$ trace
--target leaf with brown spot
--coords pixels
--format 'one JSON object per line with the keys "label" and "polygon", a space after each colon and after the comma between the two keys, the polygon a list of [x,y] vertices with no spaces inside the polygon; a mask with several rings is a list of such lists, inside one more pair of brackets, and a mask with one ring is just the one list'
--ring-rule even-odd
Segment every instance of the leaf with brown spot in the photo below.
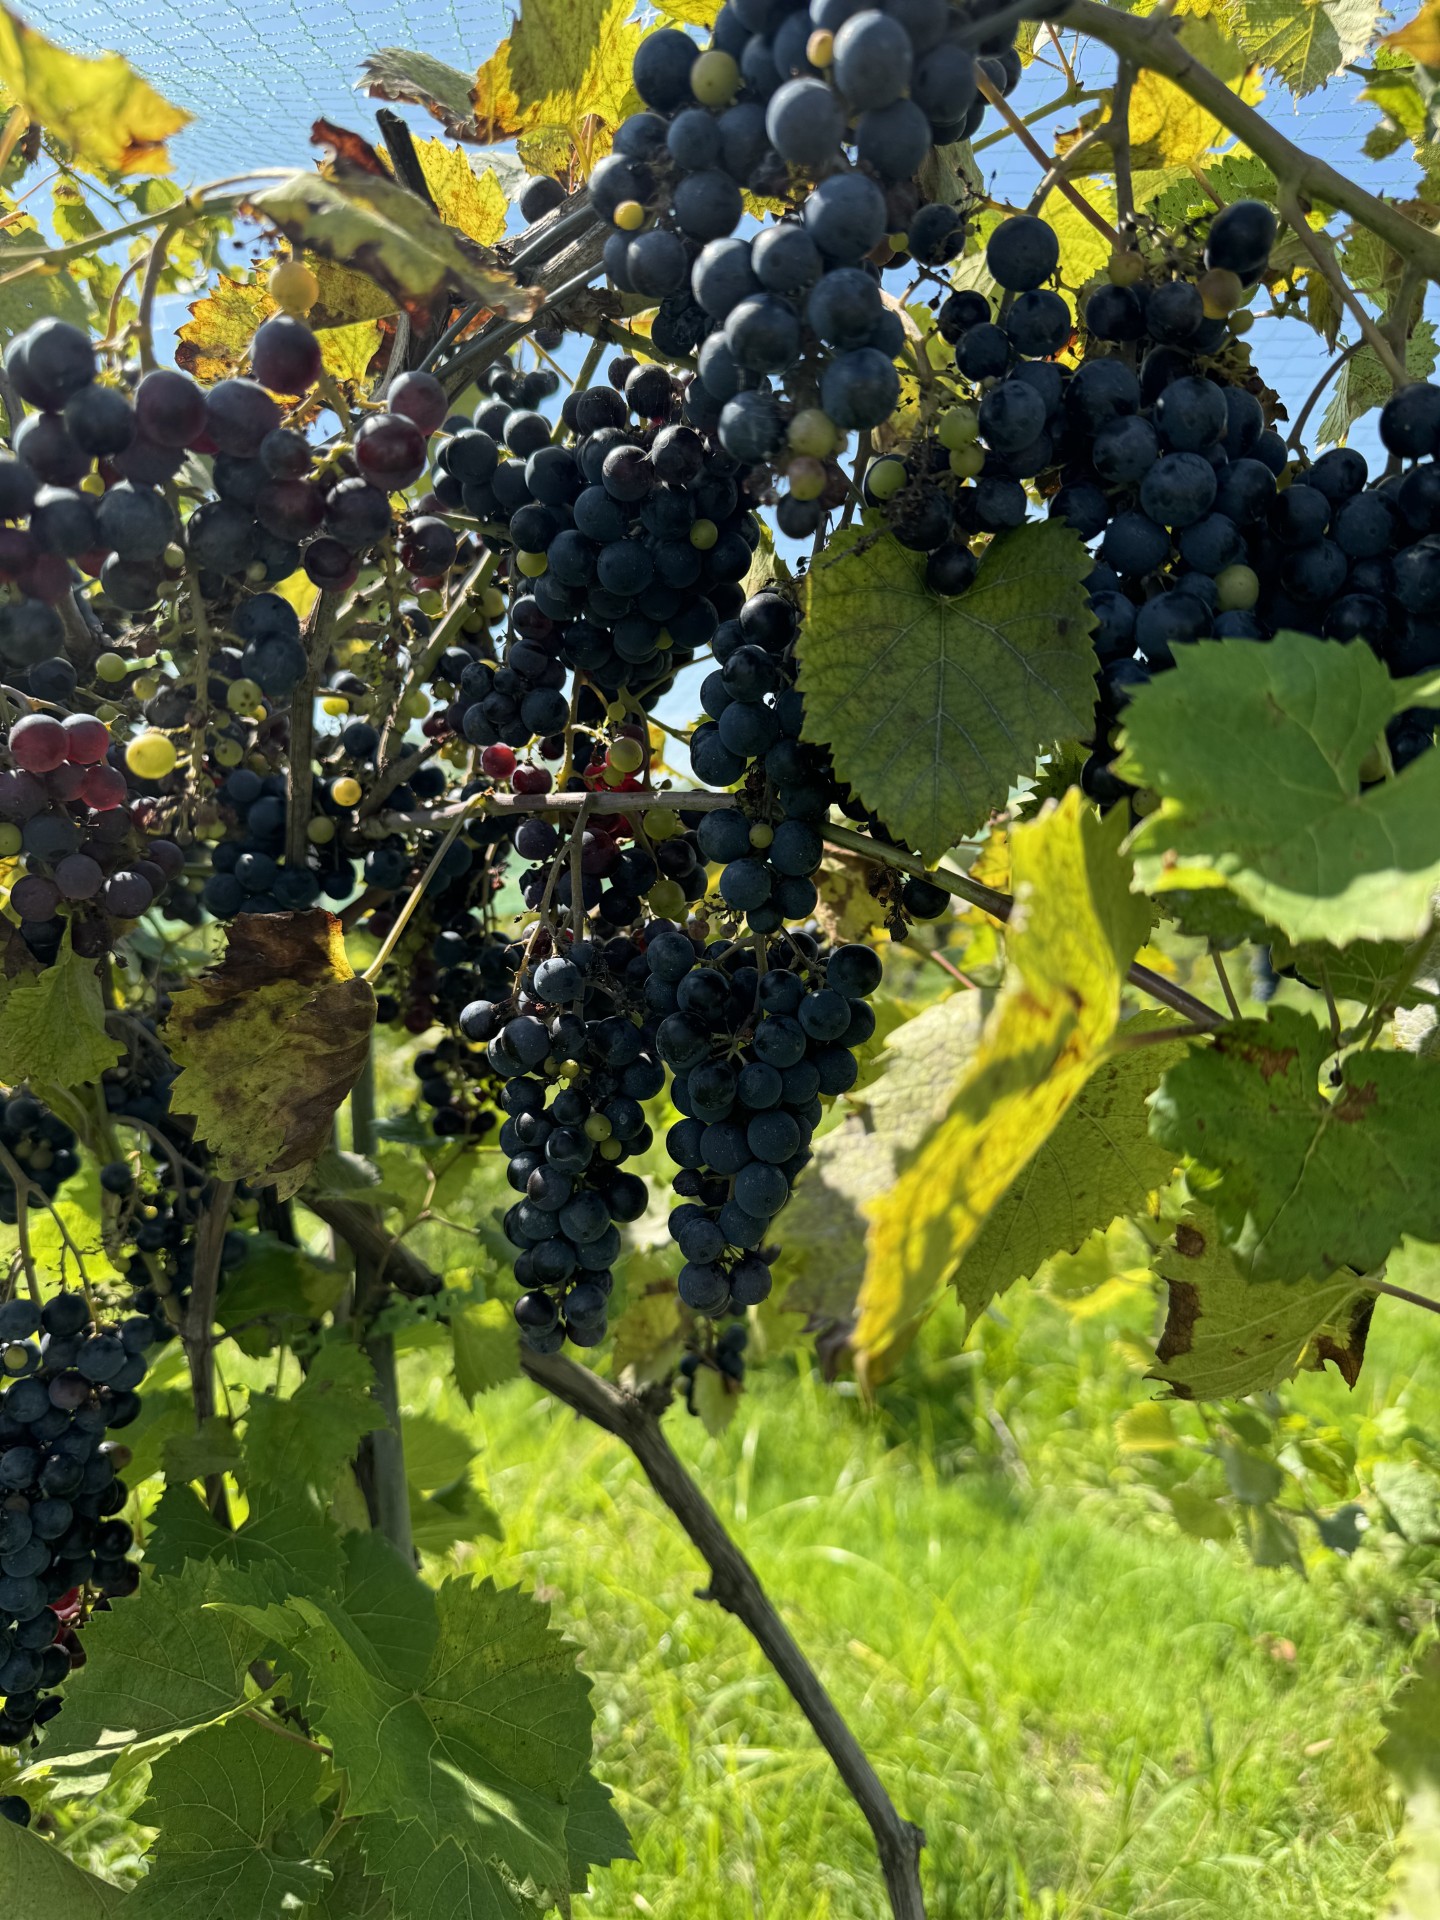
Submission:
{"label": "leaf with brown spot", "polygon": [[285,1196],[296,1191],[330,1138],[332,1120],[365,1064],[375,1017],[375,997],[369,984],[354,975],[345,956],[341,924],[333,914],[320,912],[243,916],[231,924],[223,959],[176,996],[163,1035],[182,1071],[173,1086],[172,1107],[195,1117],[197,1135],[212,1149],[217,1177],[275,1184]]}
{"label": "leaf with brown spot", "polygon": [[1180,1222],[1170,1242],[1157,1255],[1155,1264],[1169,1291],[1169,1312],[1156,1352],[1152,1376],[1168,1382],[1181,1399],[1237,1398],[1276,1387],[1302,1369],[1320,1370],[1331,1361],[1351,1388],[1359,1376],[1374,1299],[1361,1277],[1345,1268],[1299,1286],[1283,1281],[1254,1283],[1239,1267],[1225,1243],[1220,1222],[1208,1208],[1192,1202],[1189,1219]]}
{"label": "leaf with brown spot", "polygon": [[1223,1177],[1210,1197],[1229,1256],[1252,1282],[1296,1283],[1343,1268],[1373,1273],[1405,1234],[1427,1242],[1440,1238],[1440,1186],[1434,1171],[1440,1152],[1440,1063],[1397,1052],[1353,1052],[1340,1065],[1338,1083],[1332,1086],[1328,1064],[1334,1051],[1328,1031],[1296,1008],[1275,1007],[1267,1019],[1236,1022],[1167,1072],[1152,1104],[1151,1136],[1176,1152],[1192,1155]]}
{"label": "leaf with brown spot", "polygon": [[518,287],[511,276],[498,269],[483,248],[445,224],[436,212],[394,181],[373,177],[331,180],[315,174],[297,173],[255,195],[247,202],[250,212],[274,225],[294,243],[360,271],[381,286],[413,318],[422,319],[432,304],[442,297],[458,302],[478,302],[510,317],[527,318],[536,310],[541,297],[536,289]]}

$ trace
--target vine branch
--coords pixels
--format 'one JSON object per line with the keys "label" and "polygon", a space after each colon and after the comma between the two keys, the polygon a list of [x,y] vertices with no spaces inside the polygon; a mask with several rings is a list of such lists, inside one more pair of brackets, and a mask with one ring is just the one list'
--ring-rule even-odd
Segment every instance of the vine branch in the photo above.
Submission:
{"label": "vine branch", "polygon": [[1158,14],[1143,18],[1095,0],[1072,0],[1063,10],[1031,4],[1026,16],[1043,20],[1054,12],[1065,24],[1107,47],[1132,65],[1159,73],[1202,106],[1270,168],[1285,191],[1341,209],[1383,240],[1428,279],[1440,279],[1440,234],[1421,227],[1393,204],[1374,195],[1322,159],[1304,152],[1204,66],[1178,39],[1172,21]]}

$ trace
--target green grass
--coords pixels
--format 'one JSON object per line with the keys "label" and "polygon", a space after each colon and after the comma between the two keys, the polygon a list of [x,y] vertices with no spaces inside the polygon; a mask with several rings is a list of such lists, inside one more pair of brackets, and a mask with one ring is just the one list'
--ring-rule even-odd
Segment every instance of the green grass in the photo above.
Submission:
{"label": "green grass", "polygon": [[[1345,1920],[1382,1911],[1397,1808],[1373,1755],[1382,1707],[1404,1658],[1356,1567],[1318,1556],[1311,1577],[1255,1568],[1234,1549],[1185,1540],[1160,1513],[1160,1498],[1112,1441],[1113,1416],[1150,1391],[1136,1377],[1133,1336],[1149,1328],[1149,1298],[1135,1291],[1083,1322],[1036,1298],[1013,1297],[1013,1316],[987,1327],[981,1355],[947,1353],[954,1326],[938,1324],[920,1361],[873,1412],[787,1357],[758,1366],[731,1430],[712,1441],[679,1409],[666,1418],[671,1438],[743,1546],[905,1813],[926,1828],[925,1880],[932,1920],[1249,1915]],[[598,1874],[587,1910],[685,1920],[866,1920],[887,1912],[867,1830],[788,1697],[738,1623],[696,1596],[704,1570],[623,1449],[521,1383],[479,1401],[471,1418],[507,1537],[461,1551],[466,1565],[535,1587],[581,1646],[597,1702],[597,1765],[630,1828],[639,1859]],[[1298,1397],[1357,1432],[1434,1411],[1440,1343],[1420,1317],[1384,1303],[1369,1377],[1353,1400],[1336,1380],[1306,1382]],[[412,1396],[465,1419],[416,1356],[406,1363]]]}

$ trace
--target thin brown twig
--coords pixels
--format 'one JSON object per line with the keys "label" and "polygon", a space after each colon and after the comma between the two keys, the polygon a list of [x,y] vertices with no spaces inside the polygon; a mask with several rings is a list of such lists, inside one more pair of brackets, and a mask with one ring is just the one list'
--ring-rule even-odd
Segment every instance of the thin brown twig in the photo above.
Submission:
{"label": "thin brown twig", "polygon": [[[1052,160],[982,69],[977,65],[975,75],[977,89],[999,114],[1047,176],[1052,169]],[[1058,178],[1054,185],[1095,229],[1105,237],[1114,250],[1120,247],[1119,237],[1113,228],[1065,178]]]}
{"label": "thin brown twig", "polygon": [[1237,1020],[1241,1018],[1241,1008],[1233,988],[1221,954],[1218,949],[1212,948],[1210,957],[1232,1018]]}
{"label": "thin brown twig", "polygon": [[1277,199],[1278,210],[1312,258],[1336,298],[1356,322],[1364,341],[1380,361],[1397,391],[1411,382],[1411,377],[1380,327],[1366,311],[1341,270],[1332,245],[1324,233],[1311,228],[1298,194],[1282,187]]}

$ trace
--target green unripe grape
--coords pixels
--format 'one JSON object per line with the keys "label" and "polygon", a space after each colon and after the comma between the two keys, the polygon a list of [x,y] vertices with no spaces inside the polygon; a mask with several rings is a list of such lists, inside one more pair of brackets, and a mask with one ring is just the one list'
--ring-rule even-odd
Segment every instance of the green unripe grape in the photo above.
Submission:
{"label": "green unripe grape", "polygon": [[608,1162],[618,1161],[624,1153],[624,1148],[621,1142],[613,1138],[609,1138],[599,1142],[598,1151],[601,1157]]}
{"label": "green unripe grape", "polygon": [[689,540],[692,547],[699,551],[708,551],[716,545],[719,537],[719,529],[715,522],[709,519],[701,518],[692,523],[689,534]]}
{"label": "green unripe grape", "polygon": [[428,588],[421,591],[417,597],[417,603],[421,612],[431,617],[437,617],[444,612],[445,605],[443,595],[433,588]]}
{"label": "green unripe grape", "polygon": [[937,437],[943,447],[952,452],[973,444],[978,436],[978,415],[974,409],[963,407],[949,409],[937,422]]}
{"label": "green unripe grape", "polygon": [[213,749],[213,757],[217,765],[227,768],[238,766],[243,756],[243,748],[240,742],[226,736],[222,736],[215,741]]}
{"label": "green unripe grape", "polygon": [[657,916],[664,919],[680,919],[685,912],[686,900],[683,888],[677,881],[666,879],[656,883],[646,895],[647,903]]}
{"label": "green unripe grape", "polygon": [[826,469],[820,460],[803,455],[791,461],[785,475],[790,495],[801,502],[818,499],[825,489],[827,482]]}
{"label": "green unripe grape", "polygon": [[789,426],[786,437],[788,447],[796,454],[822,460],[835,452],[841,437],[838,430],[828,416],[820,408],[805,408],[796,413]]}
{"label": "green unripe grape", "polygon": [[306,832],[308,841],[317,846],[329,845],[335,838],[337,829],[334,820],[327,816],[320,815],[311,819],[307,826]]}
{"label": "green unripe grape", "polygon": [[1260,583],[1257,573],[1248,565],[1236,564],[1223,569],[1215,578],[1219,611],[1250,610],[1257,604],[1260,591]]}
{"label": "green unripe grape", "polygon": [[623,774],[630,774],[638,771],[644,762],[644,750],[640,741],[629,736],[622,736],[611,743],[607,756],[610,765]]}
{"label": "green unripe grape", "polygon": [[668,808],[658,807],[647,810],[644,816],[646,832],[653,842],[662,842],[675,837],[685,830],[677,813]]}
{"label": "green unripe grape", "polygon": [[538,578],[547,571],[548,563],[547,556],[543,553],[534,553],[516,552],[515,559],[518,570],[525,578]]}
{"label": "green unripe grape", "polygon": [[251,712],[261,704],[263,699],[262,690],[254,680],[242,678],[231,683],[226,696],[226,704],[230,711],[243,714]]}
{"label": "green unripe grape", "polygon": [[136,737],[127,747],[125,757],[128,768],[140,779],[155,780],[164,778],[174,767],[178,756],[173,742],[165,735],[155,731],[149,731]]}
{"label": "green unripe grape", "polygon": [[19,827],[9,822],[0,822],[0,859],[8,859],[20,852],[23,842],[23,838]]}
{"label": "green unripe grape", "polygon": [[764,822],[753,825],[750,829],[749,834],[750,845],[758,849],[768,848],[772,844],[774,837],[773,828]]}
{"label": "green unripe grape", "polygon": [[908,483],[908,476],[903,461],[893,457],[884,457],[871,465],[865,476],[867,489],[873,498],[882,501],[893,497],[903,490]]}
{"label": "green unripe grape", "polygon": [[949,468],[952,473],[963,479],[973,478],[980,473],[983,467],[985,456],[978,444],[972,444],[952,451],[949,456]]}
{"label": "green unripe grape", "polygon": [[635,233],[643,226],[645,218],[645,209],[639,201],[629,200],[621,203],[617,206],[612,217],[613,224],[620,232]]}
{"label": "green unripe grape", "polygon": [[587,1138],[594,1142],[598,1143],[610,1138],[612,1131],[612,1124],[602,1112],[589,1114],[583,1124],[583,1130]]}
{"label": "green unripe grape", "polygon": [[710,107],[725,107],[732,101],[739,88],[741,77],[739,66],[733,56],[719,49],[711,49],[699,55],[690,69],[690,86],[695,99],[702,105]]}
{"label": "green unripe grape", "polygon": [[120,655],[112,651],[100,653],[95,663],[95,670],[99,679],[108,683],[116,683],[124,679],[129,670],[128,662]]}

